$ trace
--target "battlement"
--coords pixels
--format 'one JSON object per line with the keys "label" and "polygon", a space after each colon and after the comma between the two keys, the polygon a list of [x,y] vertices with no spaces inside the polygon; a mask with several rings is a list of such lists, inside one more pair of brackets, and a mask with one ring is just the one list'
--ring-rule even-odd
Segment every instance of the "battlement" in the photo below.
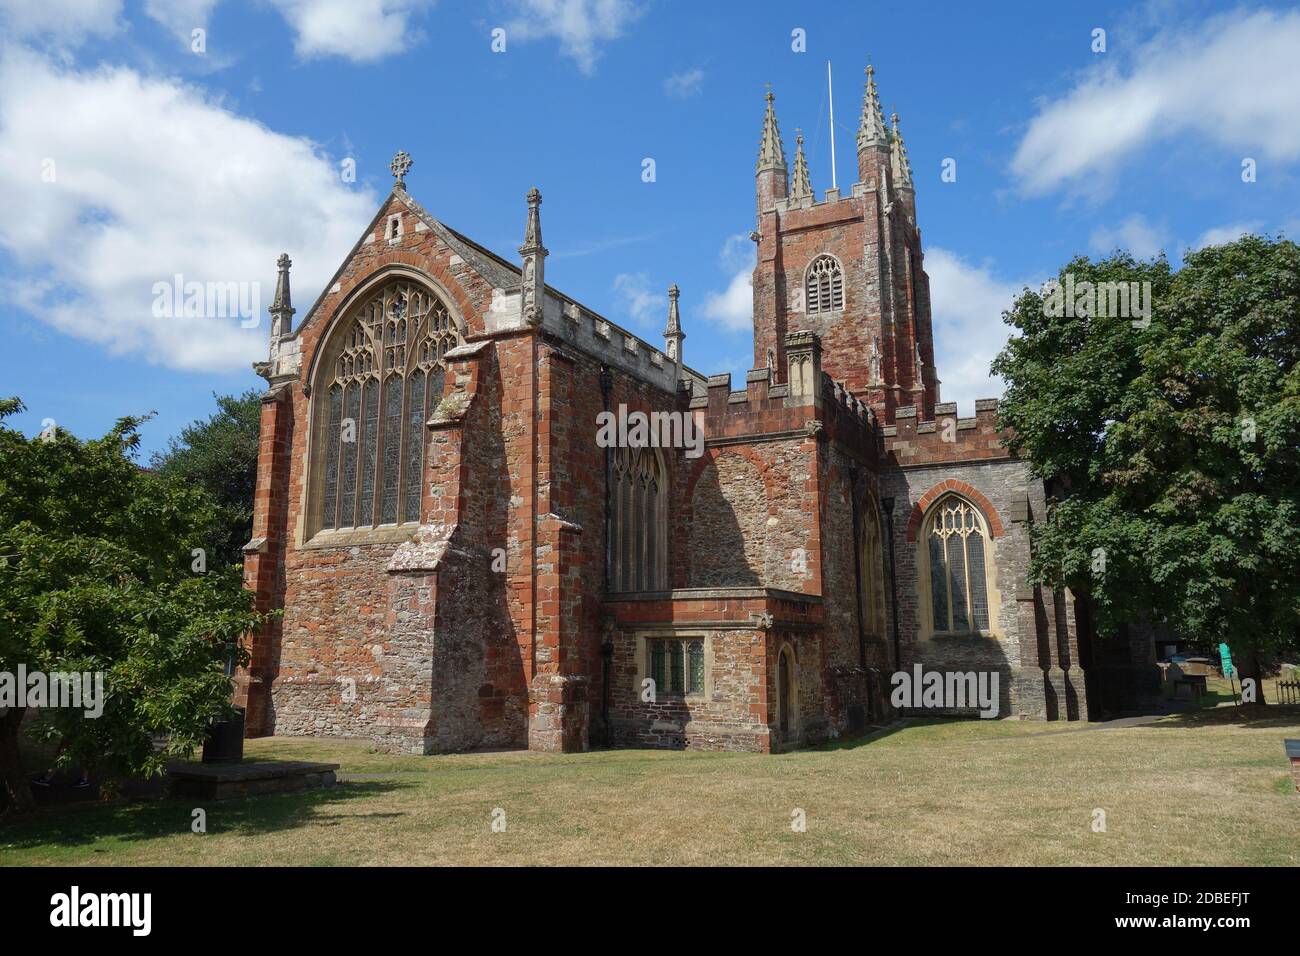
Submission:
{"label": "battlement", "polygon": [[1005,444],[1008,433],[999,429],[997,423],[998,399],[977,399],[974,417],[958,417],[957,403],[936,403],[933,421],[919,421],[916,406],[903,406],[895,409],[895,424],[882,427],[885,453],[900,466],[970,460],[1003,459],[1012,457]]}
{"label": "battlement", "polygon": [[689,404],[708,441],[750,437],[781,432],[803,431],[811,435],[824,434],[861,450],[874,460],[880,446],[881,429],[872,409],[851,393],[842,382],[836,382],[820,368],[820,340],[814,332],[802,331],[790,333],[785,339],[791,380],[776,385],[772,381],[772,370],[765,367],[747,371],[744,390],[733,390],[729,372],[708,377],[704,394],[695,393]]}

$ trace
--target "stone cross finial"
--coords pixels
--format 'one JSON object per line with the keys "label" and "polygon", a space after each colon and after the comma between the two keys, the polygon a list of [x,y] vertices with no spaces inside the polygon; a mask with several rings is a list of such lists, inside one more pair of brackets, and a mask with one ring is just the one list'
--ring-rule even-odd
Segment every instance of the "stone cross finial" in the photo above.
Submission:
{"label": "stone cross finial", "polygon": [[394,157],[390,165],[390,169],[396,180],[395,186],[404,187],[404,178],[407,173],[413,164],[413,160],[406,151],[399,151]]}
{"label": "stone cross finial", "polygon": [[287,272],[293,263],[287,253],[282,253],[277,259],[277,267],[280,272]]}

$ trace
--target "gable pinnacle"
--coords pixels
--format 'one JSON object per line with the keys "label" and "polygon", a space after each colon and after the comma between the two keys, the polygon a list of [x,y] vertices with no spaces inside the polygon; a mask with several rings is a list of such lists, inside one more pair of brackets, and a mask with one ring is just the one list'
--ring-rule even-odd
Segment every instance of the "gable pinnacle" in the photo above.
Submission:
{"label": "gable pinnacle", "polygon": [[867,81],[864,92],[863,105],[857,139],[857,147],[859,151],[869,147],[883,147],[889,143],[874,77],[874,66],[869,64],[866,69]]}
{"label": "gable pinnacle", "polygon": [[797,127],[796,132],[796,155],[794,163],[793,184],[790,198],[800,200],[813,196],[807,165],[803,150],[803,138],[801,132]]}
{"label": "gable pinnacle", "polygon": [[274,297],[269,310],[272,314],[285,313],[291,316],[295,311],[291,305],[291,295],[289,273],[292,262],[287,253],[282,253],[277,260],[278,277]]}
{"label": "gable pinnacle", "polygon": [[404,177],[413,164],[413,160],[406,151],[399,151],[390,164],[390,169],[395,179],[394,189],[405,189]]}
{"label": "gable pinnacle", "polygon": [[549,254],[542,245],[542,238],[539,207],[542,200],[540,192],[536,187],[531,187],[526,196],[528,208],[526,227],[524,240],[519,252],[523,255],[537,252],[544,256]]}
{"label": "gable pinnacle", "polygon": [[669,310],[667,326],[664,332],[665,337],[676,336],[683,340],[686,336],[681,330],[679,306],[680,288],[674,283],[668,288]]}
{"label": "gable pinnacle", "polygon": [[775,169],[783,170],[787,169],[783,149],[774,109],[774,95],[769,88],[766,94],[766,108],[756,170]]}
{"label": "gable pinnacle", "polygon": [[900,189],[913,189],[912,174],[905,145],[899,127],[899,115],[895,112],[891,116],[892,124],[892,135],[891,154],[894,176]]}

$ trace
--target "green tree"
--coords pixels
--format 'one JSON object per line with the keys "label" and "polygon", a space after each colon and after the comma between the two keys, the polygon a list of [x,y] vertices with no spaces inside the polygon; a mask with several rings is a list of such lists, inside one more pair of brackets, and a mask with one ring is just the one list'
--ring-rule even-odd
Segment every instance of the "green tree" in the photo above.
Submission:
{"label": "green tree", "polygon": [[1175,273],[1162,258],[1143,264],[1122,253],[1096,263],[1080,257],[1066,265],[1057,281],[1090,282],[1152,283],[1150,324],[1123,315],[1064,315],[1044,293],[1026,290],[1004,318],[1016,331],[992,367],[1008,384],[999,419],[1015,433],[1010,443],[1059,499],[1033,531],[1032,576],[1090,596],[1100,629],[1109,631],[1148,614],[1167,621],[1194,641],[1228,641],[1258,685],[1260,652],[1296,647],[1300,624],[1300,247],[1291,241],[1246,236],[1235,243],[1194,251]]}
{"label": "green tree", "polygon": [[239,395],[214,395],[219,410],[205,421],[197,421],[184,428],[180,436],[171,438],[165,451],[154,453],[150,466],[164,476],[180,478],[205,490],[218,507],[221,532],[213,544],[213,554],[224,563],[242,563],[242,547],[251,537],[260,426],[261,392],[253,388]]}
{"label": "green tree", "polygon": [[[156,775],[170,756],[190,753],[202,742],[209,720],[230,714],[228,663],[247,661],[238,642],[259,620],[237,567],[207,560],[205,570],[195,549],[208,549],[221,528],[219,511],[200,488],[139,468],[134,460],[141,418],[123,418],[102,438],[83,442],[58,429],[30,439],[4,422],[24,407],[17,398],[0,400],[0,671],[97,672],[104,674],[103,714],[93,719],[80,709],[42,707],[34,724],[37,735],[66,742],[60,763],[95,767],[107,773]],[[21,760],[19,731],[25,708],[11,706],[0,718],[0,802],[20,811],[32,803]],[[165,734],[165,746],[154,745]]]}

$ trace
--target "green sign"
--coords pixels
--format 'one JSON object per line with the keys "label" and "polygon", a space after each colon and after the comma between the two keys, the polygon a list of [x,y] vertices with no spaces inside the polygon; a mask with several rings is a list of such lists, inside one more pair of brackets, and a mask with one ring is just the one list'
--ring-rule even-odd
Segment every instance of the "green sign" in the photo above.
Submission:
{"label": "green sign", "polygon": [[1234,673],[1232,661],[1229,648],[1226,643],[1219,643],[1219,651],[1221,658],[1222,670],[1224,677],[1231,677]]}

